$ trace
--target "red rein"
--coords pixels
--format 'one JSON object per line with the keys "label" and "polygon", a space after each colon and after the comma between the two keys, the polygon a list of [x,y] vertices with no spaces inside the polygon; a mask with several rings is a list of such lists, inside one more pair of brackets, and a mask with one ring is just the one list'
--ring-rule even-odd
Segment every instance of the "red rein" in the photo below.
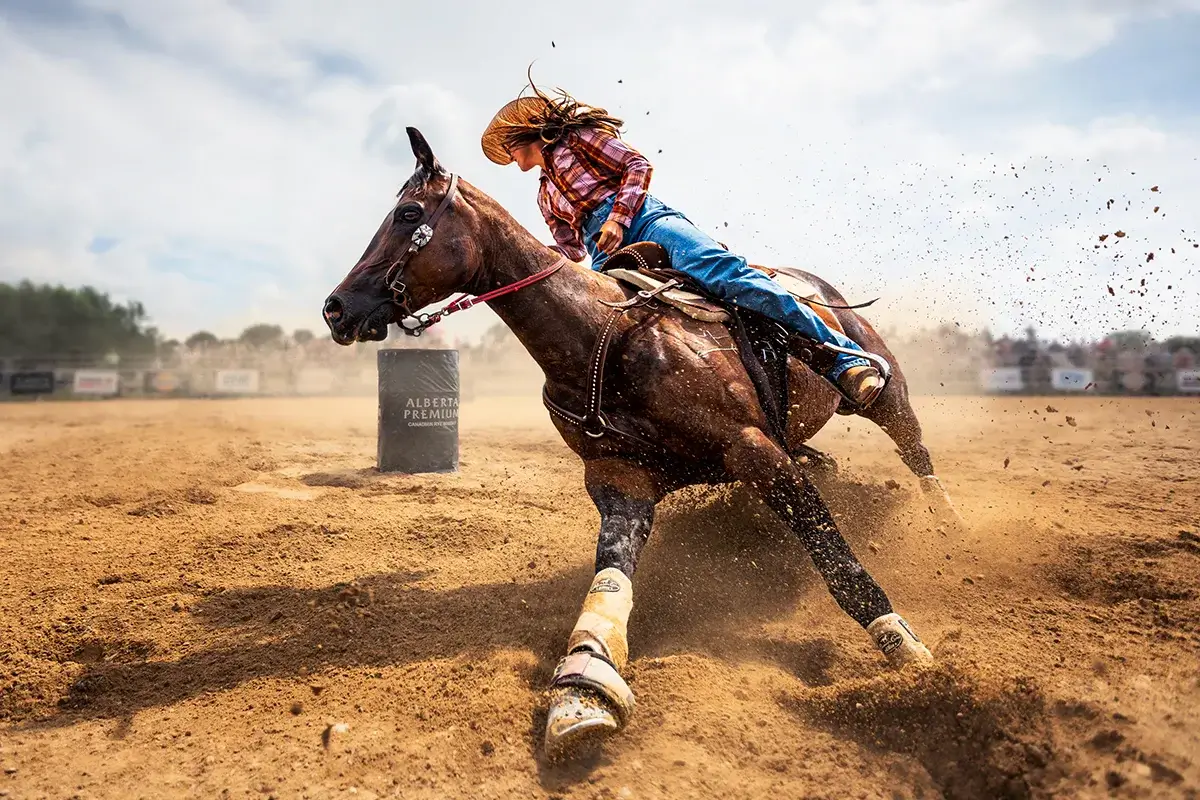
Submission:
{"label": "red rein", "polygon": [[[464,293],[443,308],[431,314],[412,315],[400,321],[400,327],[406,333],[412,336],[419,336],[424,330],[441,321],[444,317],[456,312],[468,309],[475,305],[515,292],[544,279],[549,277],[568,263],[566,257],[560,257],[554,265],[510,284],[495,289],[473,298]],[[409,320],[415,320],[417,324],[411,328],[405,326]]]}

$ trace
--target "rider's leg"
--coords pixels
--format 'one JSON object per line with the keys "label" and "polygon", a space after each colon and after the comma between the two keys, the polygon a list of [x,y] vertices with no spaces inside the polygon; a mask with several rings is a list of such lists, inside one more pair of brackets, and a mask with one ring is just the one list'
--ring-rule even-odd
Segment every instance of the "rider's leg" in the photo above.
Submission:
{"label": "rider's leg", "polygon": [[[668,215],[656,219],[639,232],[638,239],[654,241],[670,252],[673,267],[687,273],[715,294],[733,305],[755,311],[810,339],[861,352],[862,348],[852,340],[831,328],[809,307],[797,299],[764,273],[749,266],[745,259],[725,249],[681,215]],[[824,376],[835,382],[847,369],[858,366],[870,366],[870,362],[860,356],[837,353],[832,369]]]}
{"label": "rider's leg", "polygon": [[[862,348],[847,337],[829,328],[816,313],[763,273],[750,267],[744,259],[730,252],[701,231],[682,214],[663,204],[656,198],[648,196],[621,245],[639,241],[655,241],[670,253],[673,268],[687,273],[708,290],[731,304],[755,311],[810,339],[861,352]],[[884,383],[874,366],[864,357],[834,352],[832,368],[823,375],[864,408],[877,399]],[[607,258],[595,250],[594,238],[607,214],[611,202],[607,201],[594,211],[584,230],[585,241],[595,268]]]}
{"label": "rider's leg", "polygon": [[[757,312],[810,339],[861,352],[862,348],[852,340],[831,328],[809,307],[798,300],[779,284],[764,273],[749,266],[744,258],[725,250],[714,242],[711,246],[695,239],[705,236],[688,221],[674,218],[661,220],[650,229],[644,238],[658,242],[670,252],[673,266],[687,273],[719,297],[735,306]],[[834,381],[849,368],[871,364],[865,358],[837,352],[833,367],[825,376]]]}

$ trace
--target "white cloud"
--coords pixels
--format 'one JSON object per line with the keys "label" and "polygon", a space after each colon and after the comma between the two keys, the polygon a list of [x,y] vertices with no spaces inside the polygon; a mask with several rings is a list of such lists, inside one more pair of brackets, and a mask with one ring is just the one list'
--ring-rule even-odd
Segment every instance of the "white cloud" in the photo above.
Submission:
{"label": "white cloud", "polygon": [[[656,163],[654,192],[756,261],[807,265],[839,284],[852,299],[883,295],[871,319],[930,323],[942,318],[1016,329],[1030,322],[1067,335],[1096,335],[1109,326],[1145,325],[1159,332],[1200,328],[1195,288],[1152,314],[1126,298],[1107,299],[1106,286],[1148,270],[1142,251],[1158,248],[1154,279],[1178,289],[1198,263],[1182,240],[1200,233],[1200,141],[1194,120],[1098,117],[1069,124],[1038,105],[1010,105],[984,120],[956,111],[951,100],[990,85],[1017,97],[1049,68],[1111,44],[1132,21],[1199,9],[1193,0],[1040,3],[998,0],[783,3],[656,3],[638,15],[639,25],[547,4],[515,18],[495,4],[413,5],[378,2],[152,2],[148,0],[89,0],[73,20],[0,19],[0,277],[89,283],[144,301],[163,330],[181,337],[202,326],[228,335],[257,320],[318,329],[320,301],[359,256],[413,164],[403,127],[417,124],[446,165],[498,199],[542,240],[550,240],[533,200],[536,176],[493,166],[479,153],[478,134],[496,108],[520,90],[530,60],[540,84],[563,86],[626,117],[629,139]],[[451,333],[476,334],[497,318],[482,308],[444,323]],[[1118,246],[1095,251],[1095,236],[1120,224],[1131,234]],[[1146,207],[1149,183],[1161,183],[1161,218]],[[97,235],[120,239],[106,254],[88,252]],[[321,71],[321,57],[342,59],[341,75]],[[1109,192],[1131,206],[1106,209]]]}

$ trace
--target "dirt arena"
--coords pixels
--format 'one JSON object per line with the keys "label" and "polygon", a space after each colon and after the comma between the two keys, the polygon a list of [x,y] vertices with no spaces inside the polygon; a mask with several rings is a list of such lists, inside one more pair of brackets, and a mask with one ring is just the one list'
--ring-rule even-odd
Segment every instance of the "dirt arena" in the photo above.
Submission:
{"label": "dirt arena", "polygon": [[590,583],[598,515],[581,487],[581,465],[559,440],[535,396],[475,399],[462,408],[462,471],[454,475],[403,476],[375,474],[375,400],[112,401],[0,405],[0,635],[0,795],[13,798],[252,797],[870,798],[1199,797],[1200,789],[1200,398],[917,398],[938,471],[972,528],[962,537],[935,530],[916,484],[880,430],[839,416],[813,442],[839,460],[840,472],[820,484],[854,548],[939,659],[928,673],[890,673],[862,630],[836,607],[799,545],[739,489],[684,493],[663,503],[635,582],[630,681],[640,703],[629,728],[592,761],[557,768],[539,760],[544,688]]}

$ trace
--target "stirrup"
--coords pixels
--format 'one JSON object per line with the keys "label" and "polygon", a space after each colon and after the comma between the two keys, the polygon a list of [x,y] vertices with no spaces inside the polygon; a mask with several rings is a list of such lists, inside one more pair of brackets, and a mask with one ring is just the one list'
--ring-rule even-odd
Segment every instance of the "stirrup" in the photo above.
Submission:
{"label": "stirrup", "polygon": [[850,397],[840,385],[837,380],[827,379],[827,383],[834,387],[843,400],[836,411],[838,415],[849,416],[859,414],[874,405],[887,389],[892,376],[891,365],[882,356],[863,350],[855,350],[825,343],[814,343],[814,347],[824,350],[828,353],[838,353],[850,355],[867,360],[878,372],[883,382],[882,386],[869,403],[864,407]]}
{"label": "stirrup", "polygon": [[825,343],[816,343],[817,348],[866,359],[878,370],[884,382],[885,390],[891,378],[891,365],[883,357],[865,350],[855,350]]}
{"label": "stirrup", "polygon": [[[892,375],[891,364],[882,356],[863,350],[855,350],[817,341],[806,336],[790,332],[787,339],[787,351],[824,378],[836,363],[836,354],[843,354],[867,360],[880,373],[884,384],[880,394],[888,388]],[[827,383],[834,387],[850,410],[839,408],[837,413],[846,414],[856,413],[860,410],[854,400],[845,393],[835,380],[826,378]]]}

